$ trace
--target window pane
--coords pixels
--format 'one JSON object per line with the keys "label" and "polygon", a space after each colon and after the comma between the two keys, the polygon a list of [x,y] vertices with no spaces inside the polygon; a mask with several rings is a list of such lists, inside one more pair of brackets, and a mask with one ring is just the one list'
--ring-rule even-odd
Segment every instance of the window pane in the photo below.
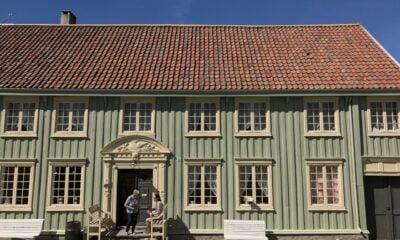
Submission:
{"label": "window pane", "polygon": [[201,131],[201,112],[202,110],[201,103],[190,103],[189,106],[189,114],[188,118],[189,124],[188,122],[189,131]]}
{"label": "window pane", "polygon": [[322,130],[329,131],[335,131],[335,115],[334,102],[324,102],[322,103],[323,119],[323,123],[324,129]]}
{"label": "window pane", "polygon": [[80,204],[81,184],[81,171],[82,167],[78,166],[69,167],[68,186],[68,199],[67,203],[70,204]]}
{"label": "window pane", "polygon": [[136,131],[136,120],[137,104],[135,103],[126,103],[124,104],[123,117],[123,131]]}
{"label": "window pane", "polygon": [[310,166],[310,179],[311,199],[311,203],[314,204],[324,204],[324,186],[323,181],[324,183],[323,172],[323,167],[321,166]]}
{"label": "window pane", "polygon": [[6,131],[18,131],[19,119],[20,104],[18,103],[9,103],[7,107],[6,120]]}
{"label": "window pane", "polygon": [[139,131],[150,131],[151,129],[151,122],[152,104],[150,103],[140,103],[139,106]]}
{"label": "window pane", "polygon": [[59,166],[55,166],[53,172],[53,184],[52,191],[52,204],[64,204],[65,202],[65,193],[66,175],[66,171],[67,167]]}
{"label": "window pane", "polygon": [[188,201],[189,205],[201,204],[202,195],[201,194],[201,166],[188,166]]}
{"label": "window pane", "polygon": [[84,122],[85,108],[85,104],[83,103],[74,103],[72,106],[72,122],[71,131],[83,131],[84,129]]}
{"label": "window pane", "polygon": [[266,107],[266,103],[254,103],[254,130],[257,131],[262,131],[266,130],[266,111],[267,111]]}
{"label": "window pane", "polygon": [[240,204],[246,204],[247,202],[247,197],[253,197],[253,193],[252,178],[253,180],[252,171],[252,166],[240,166],[239,169],[239,192]]}
{"label": "window pane", "polygon": [[14,181],[15,167],[6,166],[2,167],[1,166],[0,177],[0,205],[11,205],[12,203],[13,197]]}
{"label": "window pane", "polygon": [[22,105],[22,118],[21,131],[33,131],[34,129],[34,123],[35,107],[35,103],[25,103],[23,104]]}
{"label": "window pane", "polygon": [[384,130],[383,115],[383,103],[379,102],[371,102],[370,108],[371,116],[371,127],[372,131],[375,131]]}
{"label": "window pane", "polygon": [[387,101],[386,106],[387,122],[388,130],[395,131],[399,129],[398,122],[398,116],[397,103],[395,102],[388,102]]}
{"label": "window pane", "polygon": [[68,103],[60,103],[59,102],[58,107],[56,114],[56,131],[69,131],[69,118],[70,104]]}
{"label": "window pane", "polygon": [[17,205],[21,205],[28,204],[29,200],[29,195],[30,177],[31,167],[18,167],[17,189],[16,194],[16,203]]}
{"label": "window pane", "polygon": [[257,204],[267,204],[269,203],[268,188],[268,167],[266,166],[255,166],[256,180],[256,184],[255,188],[256,192],[256,198],[255,200]]}
{"label": "window pane", "polygon": [[239,131],[251,131],[251,103],[239,103],[238,116]]}
{"label": "window pane", "polygon": [[326,174],[327,194],[327,204],[339,204],[339,188],[338,171],[338,167],[336,166],[327,166],[326,169]]}
{"label": "window pane", "polygon": [[215,166],[204,166],[204,175],[205,173],[204,179],[205,183],[204,184],[205,199],[204,203],[207,204],[217,204],[217,167]]}
{"label": "window pane", "polygon": [[320,126],[319,107],[319,103],[317,102],[311,102],[307,103],[307,130],[310,131],[318,131],[320,130]]}
{"label": "window pane", "polygon": [[216,129],[216,104],[214,103],[204,103],[204,131],[215,131]]}

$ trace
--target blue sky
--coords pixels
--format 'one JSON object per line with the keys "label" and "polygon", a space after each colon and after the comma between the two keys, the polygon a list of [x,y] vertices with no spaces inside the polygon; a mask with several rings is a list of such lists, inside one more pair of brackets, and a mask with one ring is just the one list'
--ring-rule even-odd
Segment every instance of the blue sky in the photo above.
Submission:
{"label": "blue sky", "polygon": [[65,9],[73,10],[78,19],[79,24],[96,23],[115,24],[119,23],[142,24],[279,24],[305,24],[328,23],[362,23],[371,33],[396,59],[400,62],[400,0],[0,0],[0,22],[6,21],[9,13],[15,13],[7,23],[59,23],[59,11]]}

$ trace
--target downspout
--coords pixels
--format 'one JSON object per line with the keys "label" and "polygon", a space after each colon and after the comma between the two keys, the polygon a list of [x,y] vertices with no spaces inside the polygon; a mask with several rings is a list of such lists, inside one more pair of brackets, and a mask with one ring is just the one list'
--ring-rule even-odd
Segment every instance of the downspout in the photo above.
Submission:
{"label": "downspout", "polygon": [[351,152],[353,160],[353,164],[351,164],[351,169],[353,173],[354,182],[353,180],[352,182],[353,190],[355,194],[355,202],[356,200],[355,209],[356,215],[355,220],[357,229],[365,238],[363,230],[361,228],[359,216],[359,204],[357,186],[357,181],[356,162],[356,156],[354,148],[354,133],[353,120],[353,116],[352,97],[348,97],[347,101],[348,107],[349,105],[350,121],[349,125],[350,131],[350,138]]}

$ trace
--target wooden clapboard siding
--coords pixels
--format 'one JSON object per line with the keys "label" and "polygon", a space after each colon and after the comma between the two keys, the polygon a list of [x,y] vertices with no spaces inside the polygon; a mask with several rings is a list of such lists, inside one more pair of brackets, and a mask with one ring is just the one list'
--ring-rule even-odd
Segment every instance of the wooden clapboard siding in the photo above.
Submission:
{"label": "wooden clapboard siding", "polygon": [[[362,171],[362,156],[398,156],[400,149],[400,142],[398,138],[388,137],[372,138],[368,137],[366,127],[366,97],[339,97],[341,137],[304,137],[303,97],[270,97],[272,133],[272,137],[234,137],[234,121],[235,99],[231,97],[220,97],[221,127],[221,137],[185,137],[185,97],[156,97],[156,122],[154,138],[172,150],[173,154],[169,160],[167,178],[167,196],[169,204],[168,214],[175,220],[170,223],[173,227],[182,231],[189,229],[196,230],[204,230],[223,229],[223,219],[243,219],[266,220],[268,230],[356,230],[360,221],[362,230],[366,228]],[[67,221],[75,220],[84,221],[84,212],[46,212],[48,159],[53,158],[87,158],[88,164],[86,170],[84,206],[87,207],[102,201],[102,164],[100,152],[105,145],[118,138],[120,97],[89,97],[89,108],[88,138],[50,138],[53,97],[41,96],[40,101],[38,138],[0,138],[0,158],[37,158],[32,207],[33,213],[22,213],[0,212],[0,218],[45,218],[44,230],[63,230]],[[183,210],[183,165],[186,158],[222,158],[222,212],[187,212]],[[235,210],[234,168],[235,158],[273,158],[273,199],[275,211],[263,212],[240,212]],[[343,167],[345,212],[312,212],[308,211],[305,163],[306,158],[345,158]]]}

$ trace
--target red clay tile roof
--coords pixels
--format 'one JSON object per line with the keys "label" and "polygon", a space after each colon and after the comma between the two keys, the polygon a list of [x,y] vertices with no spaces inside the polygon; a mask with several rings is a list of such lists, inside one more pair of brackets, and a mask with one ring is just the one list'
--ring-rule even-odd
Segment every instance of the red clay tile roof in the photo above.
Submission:
{"label": "red clay tile roof", "polygon": [[0,25],[0,88],[61,89],[178,90],[326,90],[353,89],[400,89],[400,67],[381,48],[359,24],[344,25],[272,26],[217,26],[129,25]]}

